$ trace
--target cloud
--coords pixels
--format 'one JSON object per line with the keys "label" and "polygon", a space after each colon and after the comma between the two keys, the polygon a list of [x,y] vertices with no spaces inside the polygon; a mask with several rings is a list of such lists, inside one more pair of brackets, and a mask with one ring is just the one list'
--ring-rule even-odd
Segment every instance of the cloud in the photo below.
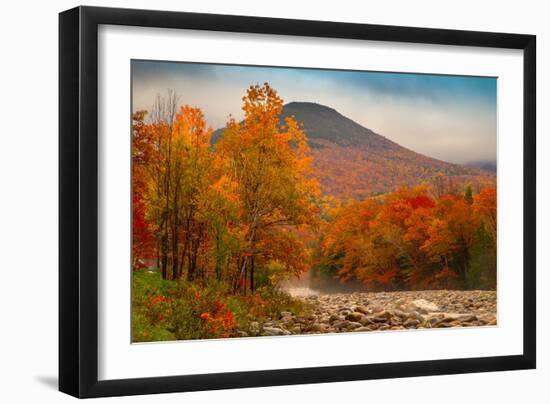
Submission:
{"label": "cloud", "polygon": [[344,115],[404,146],[423,154],[455,163],[496,159],[496,101],[497,79],[491,78],[400,73],[366,72],[249,66],[142,61],[132,61],[133,89],[133,110],[150,109],[156,95],[164,93],[169,88],[177,91],[180,103],[200,107],[204,112],[208,123],[215,129],[224,126],[230,113],[237,119],[242,118],[241,99],[249,85],[269,82],[286,102],[297,101],[308,101],[320,103],[334,108]]}

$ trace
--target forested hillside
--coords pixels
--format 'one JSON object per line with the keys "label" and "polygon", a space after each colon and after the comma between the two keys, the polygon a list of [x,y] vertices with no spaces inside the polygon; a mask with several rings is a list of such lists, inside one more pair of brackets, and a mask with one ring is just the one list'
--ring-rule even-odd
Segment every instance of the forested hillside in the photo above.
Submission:
{"label": "forested hillside", "polygon": [[[281,125],[287,117],[293,117],[302,124],[310,145],[315,177],[319,180],[322,193],[339,198],[350,198],[359,199],[393,190],[399,186],[410,186],[428,182],[440,188],[442,193],[462,189],[469,184],[477,190],[486,185],[495,183],[495,172],[477,167],[468,167],[449,163],[422,155],[406,148],[362,126],[331,108],[320,104],[305,102],[294,102],[284,105],[280,117]],[[217,142],[223,133],[223,129],[217,129],[213,135],[213,142]]]}

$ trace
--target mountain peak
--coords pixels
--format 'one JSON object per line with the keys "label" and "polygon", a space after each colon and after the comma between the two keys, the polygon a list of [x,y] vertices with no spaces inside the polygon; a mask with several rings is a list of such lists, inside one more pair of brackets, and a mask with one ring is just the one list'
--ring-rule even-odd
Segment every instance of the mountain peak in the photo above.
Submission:
{"label": "mountain peak", "polygon": [[366,145],[376,148],[387,148],[396,144],[346,117],[333,108],[320,104],[312,102],[291,102],[283,106],[283,110],[281,116],[281,121],[290,116],[294,116],[296,120],[304,124],[304,128],[308,137],[311,147],[316,148],[323,148],[327,142],[342,146]]}
{"label": "mountain peak", "polygon": [[325,105],[314,102],[302,101],[293,101],[284,105],[283,108],[300,109],[308,109],[322,111],[327,111],[334,112],[340,115],[336,110],[332,108]]}

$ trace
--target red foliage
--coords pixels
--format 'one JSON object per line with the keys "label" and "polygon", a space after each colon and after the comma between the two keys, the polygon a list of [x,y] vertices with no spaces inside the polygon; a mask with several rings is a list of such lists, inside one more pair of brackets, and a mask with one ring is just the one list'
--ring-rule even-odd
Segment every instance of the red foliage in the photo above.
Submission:
{"label": "red foliage", "polygon": [[145,181],[144,168],[152,158],[152,134],[149,126],[144,124],[145,112],[137,112],[133,116],[132,161],[133,159],[132,174],[132,249],[133,269],[139,269],[145,267],[144,259],[151,258],[154,254],[154,239],[145,216],[146,206],[143,195],[145,194]]}
{"label": "red foliage", "polygon": [[[139,269],[145,267],[145,259],[152,257],[154,254],[154,238],[149,228],[149,225],[145,217],[145,208],[143,199],[139,191],[134,191],[132,197],[132,245],[133,269]],[[138,184],[134,181],[134,185]]]}
{"label": "red foliage", "polygon": [[171,302],[172,304],[172,299],[163,295],[152,295],[154,296],[149,296],[147,300],[144,305],[148,310],[148,315],[151,321],[155,323],[164,321],[166,318],[170,317],[172,311]]}
{"label": "red foliage", "polygon": [[414,209],[423,208],[431,208],[435,207],[435,201],[431,198],[426,195],[417,195],[417,196],[410,198],[406,199],[405,201],[408,205]]}
{"label": "red foliage", "polygon": [[236,320],[231,310],[226,305],[226,304],[218,300],[215,300],[210,303],[210,311],[201,313],[199,317],[204,322],[204,326],[209,336],[222,337],[222,338],[229,337],[236,325]]}

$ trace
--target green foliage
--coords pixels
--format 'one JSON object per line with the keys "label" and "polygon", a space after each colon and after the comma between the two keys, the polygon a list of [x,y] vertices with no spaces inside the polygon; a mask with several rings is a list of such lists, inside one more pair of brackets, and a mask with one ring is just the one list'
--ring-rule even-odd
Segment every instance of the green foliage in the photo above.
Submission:
{"label": "green foliage", "polygon": [[313,266],[311,270],[311,274],[314,286],[318,289],[324,290],[328,288],[332,288],[335,282],[338,278],[338,273],[341,266],[341,260],[344,255],[341,251],[333,256],[328,257],[328,259],[321,259]]}
{"label": "green foliage", "polygon": [[132,273],[132,341],[137,342],[175,340],[175,335],[168,330],[169,326],[168,319],[171,313],[171,309],[169,304],[163,297],[169,295],[173,289],[173,285],[161,278],[159,271],[136,271]]}
{"label": "green foliage", "polygon": [[472,289],[480,288],[481,289],[492,289],[496,288],[496,256],[490,233],[485,229],[484,225],[480,225],[476,233],[474,246],[471,251],[471,256],[468,269],[466,273],[466,284],[467,288]]}
{"label": "green foliage", "polygon": [[159,271],[133,271],[132,334],[133,342],[223,338],[238,336],[237,330],[245,331],[250,335],[255,335],[254,327],[249,326],[251,322],[279,316],[281,311],[289,311],[298,315],[308,314],[311,308],[308,304],[270,286],[259,287],[254,294],[233,294],[226,283],[213,280],[206,285],[196,282],[163,280]]}
{"label": "green foliage", "polygon": [[298,315],[303,315],[307,314],[311,311],[312,307],[302,300],[292,298],[290,295],[276,288],[263,288],[258,291],[262,299],[266,302],[264,316],[273,318],[279,316],[282,311],[288,311]]}
{"label": "green foliage", "polygon": [[464,196],[465,200],[470,204],[474,203],[473,202],[473,193],[471,185],[468,185],[466,188]]}

